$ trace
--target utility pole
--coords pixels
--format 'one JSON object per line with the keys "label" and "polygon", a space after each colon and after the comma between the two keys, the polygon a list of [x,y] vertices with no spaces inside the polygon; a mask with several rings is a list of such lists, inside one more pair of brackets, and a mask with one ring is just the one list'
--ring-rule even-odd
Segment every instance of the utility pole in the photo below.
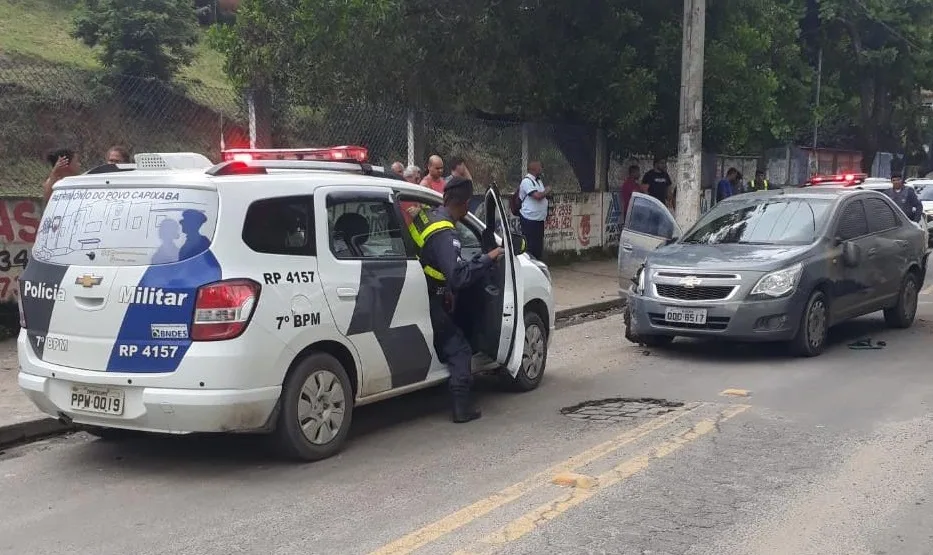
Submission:
{"label": "utility pole", "polygon": [[821,86],[823,57],[823,50],[821,46],[818,55],[818,60],[817,77],[815,99],[814,119],[813,142],[814,158],[816,155],[816,150],[818,146],[818,138],[820,118],[819,114],[821,97]]}
{"label": "utility pole", "polygon": [[684,231],[695,223],[700,216],[701,182],[703,93],[706,0],[684,0],[684,8],[679,135],[676,210],[676,220]]}

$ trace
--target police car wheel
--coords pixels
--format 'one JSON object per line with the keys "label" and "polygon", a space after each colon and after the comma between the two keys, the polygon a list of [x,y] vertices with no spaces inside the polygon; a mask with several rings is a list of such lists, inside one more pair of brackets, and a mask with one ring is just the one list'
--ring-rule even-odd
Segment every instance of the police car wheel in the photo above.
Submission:
{"label": "police car wheel", "polygon": [[517,375],[513,377],[506,371],[502,373],[506,376],[510,389],[520,392],[526,392],[537,388],[543,378],[547,360],[547,354],[548,332],[547,327],[539,315],[533,312],[526,312],[524,316],[525,330],[523,346],[523,352],[521,366]]}
{"label": "police car wheel", "polygon": [[286,377],[280,401],[281,405],[275,435],[279,449],[288,457],[308,461],[320,460],[334,455],[340,451],[346,440],[352,419],[353,399],[352,386],[346,371],[337,359],[325,353],[314,353],[300,361]]}

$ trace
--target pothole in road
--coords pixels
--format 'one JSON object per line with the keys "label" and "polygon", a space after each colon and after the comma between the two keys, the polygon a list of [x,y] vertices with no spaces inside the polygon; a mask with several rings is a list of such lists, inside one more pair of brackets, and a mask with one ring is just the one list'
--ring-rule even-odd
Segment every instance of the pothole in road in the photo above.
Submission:
{"label": "pothole in road", "polygon": [[675,411],[685,406],[683,402],[649,398],[625,398],[617,397],[604,399],[586,401],[560,410],[561,414],[576,420],[600,422],[614,422],[627,421],[635,419],[655,417]]}

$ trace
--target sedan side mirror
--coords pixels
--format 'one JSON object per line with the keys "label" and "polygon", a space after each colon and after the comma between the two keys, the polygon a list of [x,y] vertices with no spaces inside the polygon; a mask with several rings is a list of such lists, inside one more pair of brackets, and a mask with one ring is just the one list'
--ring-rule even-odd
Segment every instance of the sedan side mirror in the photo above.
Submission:
{"label": "sedan side mirror", "polygon": [[859,265],[860,261],[860,249],[856,244],[850,241],[844,241],[842,244],[842,254],[843,262],[846,267],[855,267]]}
{"label": "sedan side mirror", "polygon": [[512,232],[511,234],[512,244],[515,250],[515,254],[518,255],[524,254],[527,250],[527,243],[524,235],[520,233]]}

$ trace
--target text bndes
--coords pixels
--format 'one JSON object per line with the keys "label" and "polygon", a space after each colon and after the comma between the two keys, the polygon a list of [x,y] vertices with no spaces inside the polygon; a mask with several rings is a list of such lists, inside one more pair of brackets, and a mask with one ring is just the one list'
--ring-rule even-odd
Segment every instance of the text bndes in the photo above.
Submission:
{"label": "text bndes", "polygon": [[65,291],[60,288],[58,284],[48,285],[42,282],[36,283],[27,280],[22,282],[21,292],[24,297],[39,299],[58,301],[65,301]]}
{"label": "text bndes", "polygon": [[120,290],[119,302],[127,304],[141,304],[171,306],[181,306],[189,295],[188,293],[178,293],[164,290],[160,288],[124,286]]}

